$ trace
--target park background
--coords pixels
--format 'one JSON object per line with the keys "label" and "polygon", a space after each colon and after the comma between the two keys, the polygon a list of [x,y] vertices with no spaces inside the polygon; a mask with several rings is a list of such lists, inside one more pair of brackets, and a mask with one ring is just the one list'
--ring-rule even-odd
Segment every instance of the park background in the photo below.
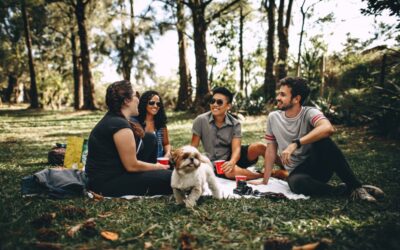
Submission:
{"label": "park background", "polygon": [[[94,1],[90,0],[2,0],[0,4],[0,167],[1,198],[0,248],[10,249],[36,246],[43,241],[52,243],[51,247],[90,248],[179,248],[189,238],[192,248],[260,248],[267,239],[284,236],[297,245],[328,239],[333,240],[332,249],[399,249],[399,191],[400,83],[400,23],[400,5],[398,1],[266,0],[261,1],[223,0]],[[193,212],[176,207],[170,198],[129,201],[94,201],[83,198],[64,200],[20,198],[20,178],[47,167],[47,153],[56,142],[64,143],[68,135],[86,137],[105,111],[104,92],[110,82],[128,78],[140,91],[151,89],[159,91],[168,109],[172,146],[178,147],[189,143],[191,122],[195,115],[207,109],[207,96],[214,86],[225,86],[236,93],[233,112],[243,114],[244,143],[262,140],[267,114],[274,109],[276,81],[282,77],[299,75],[308,79],[312,90],[308,104],[320,108],[339,130],[333,138],[343,149],[356,173],[363,181],[382,187],[388,196],[377,204],[352,203],[343,198],[321,198],[304,201],[236,200],[215,201],[208,198]],[[69,237],[65,230],[92,217],[96,218],[96,231],[108,229],[121,235],[118,242],[109,242],[94,234],[80,232],[76,237]],[[48,214],[52,218],[44,231],[37,227],[35,222]]]}

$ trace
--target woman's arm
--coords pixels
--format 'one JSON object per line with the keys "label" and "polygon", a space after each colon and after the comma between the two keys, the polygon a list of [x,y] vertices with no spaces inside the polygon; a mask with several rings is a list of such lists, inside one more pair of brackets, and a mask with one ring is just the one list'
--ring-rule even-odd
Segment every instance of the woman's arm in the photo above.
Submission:
{"label": "woman's arm", "polygon": [[163,169],[167,169],[170,167],[167,165],[163,165],[158,163],[154,164],[141,161],[138,160],[136,156],[136,146],[133,133],[131,129],[125,128],[120,130],[113,135],[113,139],[115,143],[119,156],[123,165],[128,172],[137,172],[150,171]]}
{"label": "woman's arm", "polygon": [[171,154],[171,146],[169,142],[169,139],[168,130],[166,126],[164,129],[163,127],[163,141],[164,157],[165,157],[169,158]]}

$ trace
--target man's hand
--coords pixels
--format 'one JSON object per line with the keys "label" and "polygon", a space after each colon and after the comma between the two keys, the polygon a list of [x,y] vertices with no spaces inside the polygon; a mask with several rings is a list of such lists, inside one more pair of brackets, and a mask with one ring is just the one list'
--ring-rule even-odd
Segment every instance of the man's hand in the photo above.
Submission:
{"label": "man's hand", "polygon": [[221,166],[223,170],[225,173],[229,173],[229,172],[233,171],[234,167],[235,167],[235,163],[234,163],[230,161],[225,161],[227,162],[224,162],[222,166]]}
{"label": "man's hand", "polygon": [[283,165],[287,166],[290,165],[291,161],[291,156],[293,152],[297,149],[297,147],[296,143],[290,143],[287,148],[283,151],[282,150],[281,156],[281,160],[283,164]]}
{"label": "man's hand", "polygon": [[268,184],[268,180],[264,180],[264,179],[262,180],[258,180],[248,181],[249,184],[256,185],[266,185]]}

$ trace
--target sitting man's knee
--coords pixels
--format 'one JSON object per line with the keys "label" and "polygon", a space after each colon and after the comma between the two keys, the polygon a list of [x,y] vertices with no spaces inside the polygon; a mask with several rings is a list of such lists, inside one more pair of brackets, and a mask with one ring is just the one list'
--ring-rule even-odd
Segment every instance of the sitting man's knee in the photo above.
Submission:
{"label": "sitting man's knee", "polygon": [[308,193],[307,187],[307,180],[306,176],[300,175],[292,175],[294,176],[289,176],[287,180],[289,186],[292,192],[296,193],[297,194],[304,194]]}

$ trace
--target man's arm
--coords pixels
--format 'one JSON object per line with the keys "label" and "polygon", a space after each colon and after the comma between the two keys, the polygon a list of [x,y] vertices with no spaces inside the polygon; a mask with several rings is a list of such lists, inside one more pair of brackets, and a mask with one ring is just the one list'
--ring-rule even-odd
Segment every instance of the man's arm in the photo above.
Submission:
{"label": "man's arm", "polygon": [[240,137],[236,137],[232,139],[231,146],[231,150],[232,152],[230,160],[225,162],[222,166],[222,168],[224,171],[225,172],[231,172],[235,166],[237,162],[240,158],[241,148],[241,139]]}
{"label": "man's arm", "polygon": [[199,146],[200,142],[200,136],[196,135],[197,134],[192,134],[191,146],[198,148],[197,147]]}
{"label": "man's arm", "polygon": [[[313,130],[312,130],[307,134],[299,139],[301,145],[307,144],[311,144],[312,143],[328,137],[332,135],[335,130],[331,123],[330,123],[328,119],[320,119],[316,124]],[[283,151],[282,152],[281,157],[283,165],[289,165],[290,163],[291,154],[297,149],[297,145],[296,143],[292,143],[288,145],[288,147]]]}
{"label": "man's arm", "polygon": [[260,185],[262,184],[267,185],[272,172],[273,166],[275,162],[277,155],[277,144],[275,143],[268,143],[267,146],[265,153],[264,168],[264,173],[263,180],[261,181],[251,181],[248,183],[255,185]]}
{"label": "man's arm", "polygon": [[263,184],[267,185],[272,172],[273,166],[275,162],[277,154],[277,144],[275,143],[269,143],[268,145],[267,143],[267,148],[265,154],[264,171],[264,175],[262,183]]}

